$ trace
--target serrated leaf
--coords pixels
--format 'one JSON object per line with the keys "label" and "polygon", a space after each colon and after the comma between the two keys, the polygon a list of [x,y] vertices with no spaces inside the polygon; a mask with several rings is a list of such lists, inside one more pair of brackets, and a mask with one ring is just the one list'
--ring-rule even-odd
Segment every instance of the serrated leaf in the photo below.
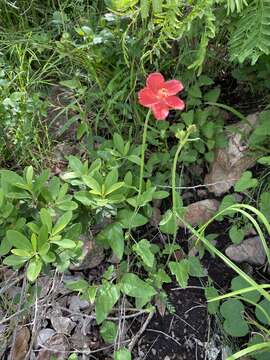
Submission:
{"label": "serrated leaf", "polygon": [[234,244],[240,244],[243,240],[245,236],[245,233],[243,229],[239,228],[235,225],[234,225],[230,228],[229,233],[230,238]]}
{"label": "serrated leaf", "polygon": [[[206,287],[205,290],[205,296],[207,300],[211,300],[213,298],[217,297],[219,294],[217,290],[214,287],[210,286],[212,287]],[[219,306],[220,301],[214,301],[212,302],[208,302],[208,304],[207,305],[209,314],[213,315],[217,313]]]}
{"label": "serrated leaf", "polygon": [[207,276],[207,272],[206,271],[202,266],[198,258],[194,256],[192,256],[188,258],[188,271],[190,276],[197,277],[203,277]]}
{"label": "serrated leaf", "polygon": [[180,286],[180,287],[185,288],[187,287],[189,276],[189,265],[187,260],[185,259],[178,262],[169,262],[169,267],[172,274],[176,276],[177,281]]}
{"label": "serrated leaf", "polygon": [[108,343],[113,343],[115,340],[117,333],[118,326],[113,322],[111,321],[104,321],[100,329],[100,334],[104,341]]}
{"label": "serrated leaf", "polygon": [[137,253],[147,267],[153,267],[155,258],[154,255],[151,250],[151,244],[148,240],[144,239],[143,239],[133,246],[133,250]]}
{"label": "serrated leaf", "polygon": [[118,289],[115,285],[108,283],[103,285],[102,285],[99,290],[96,299],[96,303],[95,307],[96,311],[96,318],[97,324],[99,324],[103,322],[106,318],[113,308],[113,307],[118,300],[120,296],[120,293]]}
{"label": "serrated leaf", "polygon": [[248,189],[256,187],[258,184],[258,180],[254,178],[252,178],[252,173],[249,171],[247,171],[243,173],[241,177],[236,183],[234,186],[235,191],[238,192],[242,192]]}
{"label": "serrated leaf", "polygon": [[144,281],[140,279],[137,275],[130,273],[128,273],[123,276],[120,283],[121,287],[121,291],[125,294],[132,297],[139,298],[141,297],[151,299],[152,296],[156,294],[156,292],[154,288],[150,285]]}

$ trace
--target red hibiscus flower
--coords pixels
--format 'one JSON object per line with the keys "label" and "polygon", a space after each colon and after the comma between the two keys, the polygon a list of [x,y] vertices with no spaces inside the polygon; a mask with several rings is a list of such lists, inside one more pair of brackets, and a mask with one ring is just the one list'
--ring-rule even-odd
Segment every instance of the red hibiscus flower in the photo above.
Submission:
{"label": "red hibiscus flower", "polygon": [[183,110],[185,106],[185,102],[175,95],[179,92],[183,90],[183,84],[177,80],[173,80],[165,81],[163,75],[159,73],[153,73],[148,76],[146,83],[146,87],[139,91],[138,95],[140,104],[151,109],[155,118],[158,120],[165,120],[169,113],[169,109],[174,109]]}

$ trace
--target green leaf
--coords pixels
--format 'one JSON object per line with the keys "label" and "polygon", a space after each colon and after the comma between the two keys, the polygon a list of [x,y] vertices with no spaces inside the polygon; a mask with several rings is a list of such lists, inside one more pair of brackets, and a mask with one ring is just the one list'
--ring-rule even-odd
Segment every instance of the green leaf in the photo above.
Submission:
{"label": "green leaf", "polygon": [[98,288],[95,286],[91,286],[87,288],[87,300],[91,303],[89,304],[94,304]]}
{"label": "green leaf", "polygon": [[114,354],[114,360],[131,360],[132,358],[131,359],[131,354],[128,349],[124,348],[119,349],[121,350],[117,350]]}
{"label": "green leaf", "polygon": [[97,324],[99,324],[103,322],[111,311],[118,300],[120,296],[120,293],[118,289],[115,285],[109,283],[105,283],[107,284],[102,285],[99,290],[96,299],[96,303],[95,307],[96,313],[96,320]]}
{"label": "green leaf", "polygon": [[261,192],[259,204],[260,210],[265,216],[270,223],[270,192],[263,192],[262,194]]}
{"label": "green leaf", "polygon": [[64,249],[71,249],[76,247],[76,243],[72,240],[68,239],[63,239],[59,240],[52,240],[49,242],[55,244]]}
{"label": "green leaf", "polygon": [[72,213],[71,211],[67,211],[69,212],[64,213],[58,220],[56,224],[54,226],[52,230],[52,235],[54,236],[62,231],[68,224],[71,221],[72,217]]}
{"label": "green leaf", "polygon": [[257,163],[268,166],[270,165],[270,156],[264,156],[266,157],[262,157],[256,161],[259,162]]}
{"label": "green leaf", "polygon": [[245,236],[245,233],[243,229],[237,227],[237,225],[234,225],[230,228],[229,233],[230,238],[234,244],[240,244],[243,240]]}
{"label": "green leaf", "polygon": [[203,277],[207,276],[207,272],[206,271],[202,266],[198,258],[194,256],[188,258],[188,271],[190,276],[197,277]]}
{"label": "green leaf", "polygon": [[7,238],[10,244],[12,244],[15,248],[19,249],[32,251],[33,250],[31,242],[22,234],[19,232],[15,230],[8,230],[7,233]]}
{"label": "green leaf", "polygon": [[21,249],[12,249],[11,251],[14,255],[26,258],[28,257],[29,259],[32,255],[31,253]]}
{"label": "green leaf", "polygon": [[169,192],[165,191],[157,191],[153,193],[153,199],[162,199],[166,198],[170,195]]}
{"label": "green leaf", "polygon": [[127,209],[123,209],[118,212],[117,220],[122,224],[123,228],[125,228],[129,229],[139,227],[145,225],[148,221],[148,219],[144,216],[138,213],[135,213],[131,210]]}
{"label": "green leaf", "polygon": [[112,193],[113,192],[114,192],[122,187],[124,187],[122,186],[126,183],[122,182],[118,182],[114,184],[109,188],[108,189],[105,193],[105,197],[106,196]]}
{"label": "green leaf", "polygon": [[40,219],[42,224],[47,226],[48,232],[51,232],[52,226],[52,219],[50,214],[48,210],[44,208],[43,207],[40,211]]}
{"label": "green leaf", "polygon": [[121,291],[125,294],[132,297],[139,298],[141,297],[151,299],[152,296],[156,294],[156,292],[154,288],[150,285],[144,281],[140,279],[137,275],[131,273],[127,273],[122,277],[120,285],[121,287]]}
{"label": "green leaf", "polygon": [[[259,307],[256,307],[255,312],[257,319],[262,323],[266,325],[269,325],[269,320],[263,312]],[[270,303],[268,299],[263,299],[262,301],[258,303],[265,311],[269,318],[270,318]]]}
{"label": "green leaf", "polygon": [[221,305],[220,310],[221,315],[225,318],[225,320],[223,324],[224,330],[230,335],[236,337],[242,337],[248,334],[249,330],[249,328],[243,316],[244,316],[244,307],[241,301],[240,301],[236,299],[230,299],[228,300],[227,300]]}
{"label": "green leaf", "polygon": [[100,330],[100,334],[104,341],[108,343],[114,343],[117,333],[118,326],[113,322],[111,321],[104,321],[101,326]]}
{"label": "green leaf", "polygon": [[105,192],[107,192],[109,188],[113,186],[114,184],[118,182],[118,172],[117,168],[115,168],[111,170],[106,177],[104,184],[105,188]]}
{"label": "green leaf", "polygon": [[3,261],[3,264],[9,266],[18,266],[23,264],[30,259],[28,257],[24,258],[20,256],[13,255],[9,255],[11,256],[7,256]]}
{"label": "green leaf", "polygon": [[90,197],[90,194],[88,192],[84,191],[79,191],[74,194],[75,199],[79,201],[81,203],[86,206],[90,206],[92,205],[92,201]]}
{"label": "green leaf", "polygon": [[[250,284],[244,279],[240,276],[238,276],[231,280],[231,290],[234,291],[240,290],[243,289],[250,287]],[[245,293],[241,295],[242,297],[247,299],[253,302],[257,303],[259,300],[261,296],[259,292],[257,291],[250,291],[252,292]]]}
{"label": "green leaf", "polygon": [[125,144],[123,138],[118,133],[114,133],[113,137],[113,141],[115,149],[117,149],[118,152],[122,155],[124,155],[125,149]]}
{"label": "green leaf", "polygon": [[[212,286],[210,287],[206,287],[205,290],[205,296],[208,301],[218,296],[219,294],[217,290],[213,287]],[[219,306],[220,301],[218,299],[217,301],[209,302],[208,302],[207,307],[208,305],[208,310],[209,314],[213,315],[217,313]]]}
{"label": "green leaf", "polygon": [[100,185],[94,178],[89,175],[83,175],[82,178],[85,184],[91,189],[91,193],[98,195],[100,195],[102,194],[102,190]]}
{"label": "green leaf", "polygon": [[155,258],[154,255],[151,250],[151,244],[148,240],[144,239],[141,240],[133,246],[133,250],[137,253],[147,267],[153,267]]}
{"label": "green leaf", "polygon": [[178,262],[169,262],[169,267],[172,274],[176,276],[177,281],[180,286],[180,287],[185,288],[187,287],[189,276],[189,264],[187,260],[185,259]]}
{"label": "green leaf", "polygon": [[234,186],[235,191],[238,192],[242,192],[248,189],[256,187],[258,184],[258,180],[253,178],[252,177],[252,173],[249,171],[247,171],[243,173],[241,177],[236,183]]}
{"label": "green leaf", "polygon": [[171,210],[167,210],[159,224],[160,230],[160,231],[164,233],[173,235],[176,232],[177,228],[176,218],[173,216],[173,212]]}
{"label": "green leaf", "polygon": [[33,175],[33,168],[34,167],[31,166],[27,167],[26,174],[26,178],[27,184],[31,187],[32,187]]}
{"label": "green leaf", "polygon": [[123,230],[121,224],[116,222],[107,226],[106,227],[106,228],[99,233],[97,239],[100,244],[108,243],[119,260],[121,260],[123,256],[124,250],[124,235]]}
{"label": "green leaf", "polygon": [[65,201],[57,202],[57,208],[63,211],[72,211],[77,209],[78,208],[78,204],[76,202],[69,200],[63,200]]}
{"label": "green leaf", "polygon": [[35,258],[30,261],[28,266],[27,269],[26,275],[28,280],[32,282],[34,282],[37,278],[41,271],[42,267],[42,262],[40,258]]}
{"label": "green leaf", "polygon": [[193,97],[197,98],[201,98],[202,97],[202,93],[199,86],[197,85],[199,84],[197,84],[193,86],[188,89],[188,94]]}
{"label": "green leaf", "polygon": [[141,162],[140,156],[139,158],[137,155],[130,155],[126,158],[131,162],[134,163],[139,166],[140,166]]}
{"label": "green leaf", "polygon": [[80,279],[72,281],[67,281],[65,284],[65,286],[69,289],[74,291],[83,292],[89,287],[89,283],[85,280],[83,279]]}
{"label": "green leaf", "polygon": [[204,101],[209,102],[217,102],[218,98],[219,98],[220,94],[221,91],[219,87],[217,87],[207,92],[204,96]]}

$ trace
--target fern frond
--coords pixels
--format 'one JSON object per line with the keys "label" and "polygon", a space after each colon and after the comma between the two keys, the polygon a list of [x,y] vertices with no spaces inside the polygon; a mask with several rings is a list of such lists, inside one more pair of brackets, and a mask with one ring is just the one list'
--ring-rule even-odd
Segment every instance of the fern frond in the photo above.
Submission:
{"label": "fern frond", "polygon": [[244,9],[239,20],[236,22],[236,30],[231,34],[230,43],[229,41],[231,60],[236,60],[241,63],[248,59],[253,64],[255,64],[260,56],[264,54],[270,54],[270,4],[269,0],[257,0]]}

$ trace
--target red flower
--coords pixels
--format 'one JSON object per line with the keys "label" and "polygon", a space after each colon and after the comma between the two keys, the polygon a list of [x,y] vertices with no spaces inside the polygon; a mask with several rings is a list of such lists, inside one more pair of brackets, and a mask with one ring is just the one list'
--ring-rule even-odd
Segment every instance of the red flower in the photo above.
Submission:
{"label": "red flower", "polygon": [[176,80],[165,81],[163,75],[159,73],[153,73],[148,76],[146,83],[146,87],[139,91],[138,95],[140,104],[151,109],[155,118],[158,120],[165,120],[169,113],[169,109],[174,109],[183,110],[185,106],[184,101],[175,95],[179,92],[183,90],[183,85],[180,81]]}

